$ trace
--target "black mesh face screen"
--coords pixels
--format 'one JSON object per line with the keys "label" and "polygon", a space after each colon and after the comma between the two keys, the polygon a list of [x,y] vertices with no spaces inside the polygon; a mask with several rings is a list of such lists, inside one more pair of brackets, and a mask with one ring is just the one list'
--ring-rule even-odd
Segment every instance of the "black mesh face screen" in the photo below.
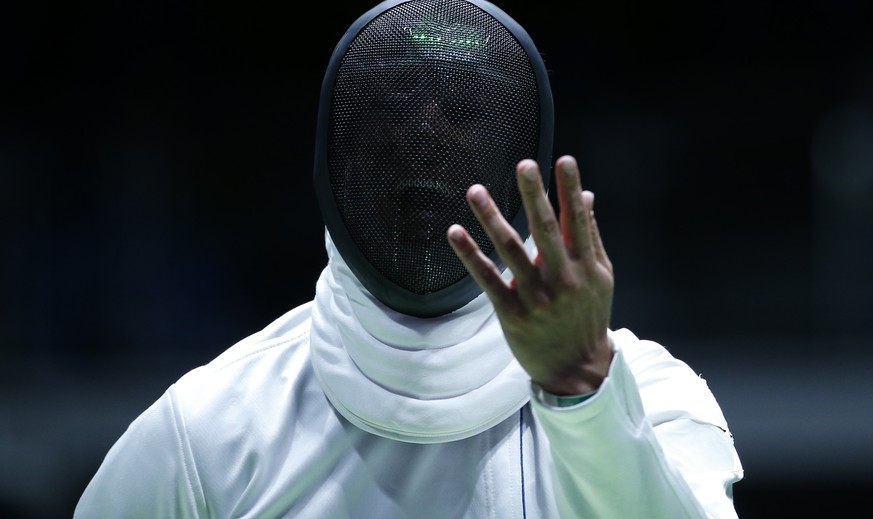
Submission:
{"label": "black mesh face screen", "polygon": [[468,275],[445,238],[446,230],[453,222],[462,224],[488,255],[494,248],[466,203],[465,192],[473,182],[486,185],[506,219],[511,222],[522,206],[513,168],[522,159],[539,157],[541,102],[535,73],[527,53],[510,31],[486,10],[463,0],[414,0],[393,6],[369,21],[352,41],[337,68],[327,123],[327,172],[337,211],[353,243],[371,265],[388,280],[414,294],[428,294],[446,288]]}
{"label": "black mesh face screen", "polygon": [[316,140],[314,178],[317,198],[332,242],[349,269],[372,296],[396,311],[418,317],[435,317],[457,310],[483,292],[448,245],[445,232],[452,223],[464,225],[488,257],[502,269],[503,264],[466,202],[465,193],[472,183],[486,185],[504,217],[523,238],[528,236],[527,222],[515,180],[515,167],[522,158],[537,159],[545,186],[549,185],[551,153],[554,126],[552,97],[545,65],[530,37],[520,25],[488,0],[383,0],[351,24],[333,52],[322,85]]}

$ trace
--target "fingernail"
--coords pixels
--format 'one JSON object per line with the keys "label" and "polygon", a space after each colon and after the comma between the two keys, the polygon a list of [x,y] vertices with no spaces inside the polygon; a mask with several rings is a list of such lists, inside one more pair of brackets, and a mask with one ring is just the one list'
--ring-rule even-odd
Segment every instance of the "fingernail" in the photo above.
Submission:
{"label": "fingernail", "polygon": [[449,227],[448,232],[448,236],[450,240],[455,242],[460,241],[463,236],[463,232],[460,226],[456,224],[454,224]]}
{"label": "fingernail", "polygon": [[536,180],[538,174],[535,167],[532,165],[526,165],[521,171],[523,178],[527,181],[532,181]]}
{"label": "fingernail", "polygon": [[576,171],[576,164],[575,160],[571,158],[567,160],[563,163],[562,171],[565,175],[570,176],[575,175]]}
{"label": "fingernail", "polygon": [[474,204],[480,207],[484,206],[486,203],[486,197],[483,188],[475,188],[471,193],[471,198]]}

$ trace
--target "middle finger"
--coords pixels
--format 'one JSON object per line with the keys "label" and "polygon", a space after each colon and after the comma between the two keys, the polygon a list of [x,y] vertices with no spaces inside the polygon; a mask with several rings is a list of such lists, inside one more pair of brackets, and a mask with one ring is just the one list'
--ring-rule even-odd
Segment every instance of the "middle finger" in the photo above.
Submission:
{"label": "middle finger", "polygon": [[519,188],[527,215],[530,229],[542,260],[548,270],[555,273],[567,258],[567,253],[564,246],[560,226],[551,203],[547,197],[537,163],[529,158],[518,162],[517,173]]}

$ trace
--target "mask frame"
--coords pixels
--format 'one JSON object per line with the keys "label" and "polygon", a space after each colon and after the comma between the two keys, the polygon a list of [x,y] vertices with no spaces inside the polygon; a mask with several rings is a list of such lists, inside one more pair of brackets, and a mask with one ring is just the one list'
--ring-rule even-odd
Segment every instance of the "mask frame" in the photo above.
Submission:
{"label": "mask frame", "polygon": [[[325,224],[337,250],[361,284],[376,298],[387,306],[403,314],[426,318],[444,315],[464,306],[484,291],[469,274],[445,288],[425,294],[414,293],[394,283],[377,270],[357,247],[343,221],[332,190],[328,165],[328,136],[334,89],[338,71],[345,55],[355,38],[374,18],[399,5],[417,0],[385,0],[363,14],[347,30],[334,49],[323,79],[317,120],[313,177],[317,199]],[[554,135],[554,106],[547,69],[535,45],[525,29],[498,7],[484,0],[465,0],[469,3],[483,10],[509,31],[525,52],[535,76],[540,106],[538,154],[535,158],[539,165],[543,183],[547,190],[550,184],[552,147]],[[524,207],[520,207],[510,223],[524,241],[529,237],[528,222]],[[488,256],[502,272],[506,266],[493,248]]]}

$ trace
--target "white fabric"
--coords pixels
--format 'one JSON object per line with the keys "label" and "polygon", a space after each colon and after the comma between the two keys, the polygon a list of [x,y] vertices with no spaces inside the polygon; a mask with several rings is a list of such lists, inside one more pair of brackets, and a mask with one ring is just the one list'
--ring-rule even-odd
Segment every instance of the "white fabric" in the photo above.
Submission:
{"label": "white fabric", "polygon": [[309,361],[310,303],[291,311],[260,332],[236,344],[213,361],[186,374],[134,421],[111,449],[75,508],[74,519],[134,518],[151,519],[213,518],[254,519],[370,519],[592,518],[597,519],[652,517],[736,519],[729,488],[743,474],[716,402],[697,375],[655,343],[639,340],[624,329],[610,334],[617,350],[609,375],[595,397],[577,406],[557,409],[533,401],[496,426],[464,440],[430,444],[401,442],[370,434],[344,420],[327,401]]}
{"label": "white fabric", "polygon": [[[744,475],[723,414],[703,379],[657,343],[638,339],[628,329],[608,332],[615,351],[609,374],[595,396],[576,406],[557,409],[535,399],[529,380],[518,374],[502,340],[494,335],[487,304],[478,299],[462,310],[451,328],[441,320],[424,323],[381,311],[352,289],[349,299],[337,298],[300,305],[207,364],[188,372],[137,418],[111,448],[77,504],[73,519],[109,518],[176,519],[188,518],[281,519],[422,519],[687,518],[736,519],[730,487]],[[355,329],[354,315],[368,333],[366,341],[349,341]],[[440,439],[415,424],[415,420],[429,420]],[[478,333],[495,340],[492,348],[473,339]],[[333,273],[323,276],[322,286],[337,281]],[[471,354],[473,370],[457,359]],[[464,377],[453,378],[452,369],[466,370]],[[445,378],[432,376],[430,370],[444,371]],[[481,390],[495,401],[473,395]]]}
{"label": "white fabric", "polygon": [[[736,451],[727,445],[732,442],[725,418],[704,381],[657,343],[640,340],[627,329],[610,332],[610,338],[617,347],[617,359],[612,362],[607,380],[596,395],[577,407],[585,407],[585,412],[567,408],[546,407],[540,402],[534,401],[535,415],[548,436],[559,482],[556,494],[563,517],[648,517],[659,518],[736,517],[728,483],[742,478],[742,469]],[[593,448],[579,448],[579,445],[597,445]],[[645,503],[645,513],[641,512],[640,503]]]}
{"label": "white fabric", "polygon": [[529,377],[513,356],[503,336],[498,319],[484,294],[452,314],[428,319],[415,318],[394,311],[375,300],[360,284],[336,252],[328,234],[326,238],[329,263],[317,282],[311,339],[312,360],[315,371],[330,401],[345,418],[365,430],[392,439],[422,443],[444,442],[466,438],[493,426],[514,413],[530,399],[527,384]]}

